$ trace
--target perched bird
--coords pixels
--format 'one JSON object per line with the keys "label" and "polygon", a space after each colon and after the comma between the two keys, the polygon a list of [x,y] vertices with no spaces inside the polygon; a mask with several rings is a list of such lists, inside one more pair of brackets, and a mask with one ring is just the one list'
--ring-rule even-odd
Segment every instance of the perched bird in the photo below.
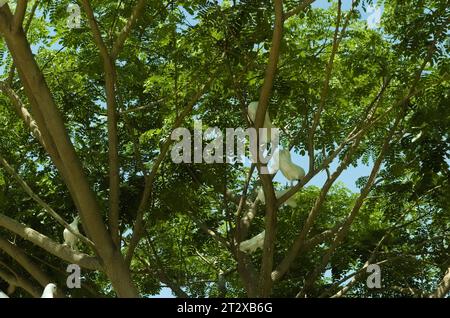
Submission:
{"label": "perched bird", "polygon": [[[263,125],[261,128],[266,128],[267,130],[267,135],[265,136],[260,136],[262,137],[260,141],[260,142],[264,144],[269,142],[269,140],[275,142],[276,133],[272,135],[271,130],[273,128],[277,128],[272,125],[268,111],[266,111],[265,118]],[[255,123],[257,110],[258,108],[258,103],[259,102],[255,101],[249,104],[248,109],[248,115],[252,122]]]}
{"label": "perched bird", "polygon": [[251,253],[255,252],[258,248],[263,248],[265,235],[265,231],[262,232],[249,240],[248,240],[241,242],[239,247],[240,251],[244,252],[245,253]]}
{"label": "perched bird", "polygon": [[56,293],[57,289],[56,285],[53,283],[48,283],[45,288],[41,297],[42,298],[55,298]]}
{"label": "perched bird", "polygon": [[269,162],[268,169],[269,167],[269,173],[272,174],[276,174],[279,170],[280,157],[279,159],[280,150],[278,146],[273,153],[272,157]]}
{"label": "perched bird", "polygon": [[[64,240],[64,244],[65,244],[72,248],[73,250],[78,251],[77,247],[78,239],[75,235],[71,233],[68,229],[64,229],[63,234]],[[69,225],[72,230],[77,233],[80,233],[78,229],[79,217],[80,216],[76,216],[71,224]]]}
{"label": "perched bird", "polygon": [[4,292],[0,290],[0,298],[9,298],[9,296],[4,293]]}
{"label": "perched bird", "polygon": [[[265,198],[264,193],[262,187],[259,187],[257,191],[257,197],[259,201],[263,204],[265,204]],[[288,200],[283,203],[293,208],[294,208],[298,205],[297,204],[295,199],[292,195]],[[285,190],[280,190],[275,192],[276,198],[278,199],[281,197],[291,189],[283,189]]]}
{"label": "perched bird", "polygon": [[291,161],[291,156],[289,151],[285,149],[281,150],[280,149],[279,158],[279,167],[281,171],[286,178],[291,181],[298,180],[302,179],[305,175],[305,171],[299,166],[295,164]]}

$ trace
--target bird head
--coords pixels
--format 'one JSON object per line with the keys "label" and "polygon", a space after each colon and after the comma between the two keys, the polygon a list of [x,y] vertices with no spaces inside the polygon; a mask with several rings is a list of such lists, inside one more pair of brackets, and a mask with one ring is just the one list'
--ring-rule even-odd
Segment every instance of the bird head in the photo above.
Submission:
{"label": "bird head", "polygon": [[51,292],[51,293],[55,295],[57,291],[57,286],[55,284],[51,283],[50,285],[49,283],[49,289]]}
{"label": "bird head", "polygon": [[57,288],[56,284],[52,283],[48,283],[50,284],[47,284],[44,290],[41,298],[52,298],[56,295],[57,289]]}

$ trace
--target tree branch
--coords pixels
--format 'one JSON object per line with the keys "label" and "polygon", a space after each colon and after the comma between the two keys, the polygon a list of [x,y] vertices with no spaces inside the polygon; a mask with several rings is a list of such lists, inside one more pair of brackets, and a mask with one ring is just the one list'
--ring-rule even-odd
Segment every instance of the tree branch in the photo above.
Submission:
{"label": "tree branch", "polygon": [[446,272],[435,292],[430,295],[430,298],[444,298],[450,291],[450,267],[449,267]]}
{"label": "tree branch", "polygon": [[37,124],[21,101],[19,96],[4,82],[0,81],[0,90],[4,92],[4,93],[10,100],[17,114],[21,117],[23,121],[26,125],[31,131],[32,135],[39,141],[44,148],[47,148],[44,138],[42,136]]}
{"label": "tree branch", "polygon": [[0,226],[3,227],[29,241],[45,250],[51,254],[56,256],[70,263],[77,264],[87,269],[94,270],[100,270],[101,268],[97,258],[81,253],[73,251],[70,247],[54,242],[53,240],[31,228],[24,225],[5,215],[0,214]]}
{"label": "tree branch", "polygon": [[91,188],[80,160],[68,135],[62,116],[49,88],[42,72],[37,64],[25,34],[20,28],[17,32],[11,33],[12,14],[7,4],[0,8],[0,32],[3,36],[17,68],[23,86],[32,106],[33,113],[42,133],[43,127],[47,128],[50,136],[54,142],[57,152],[61,159],[58,169],[61,173],[80,213],[82,224],[89,238],[95,243],[97,252],[102,261],[103,268],[119,297],[138,297],[137,289],[131,279],[129,268],[126,267],[121,254],[108,232],[102,219],[100,206],[95,194]]}
{"label": "tree branch", "polygon": [[10,274],[0,269],[0,277],[8,283],[8,284],[16,286],[21,288],[35,298],[39,298],[41,295],[40,293],[35,286],[32,285],[29,281],[18,275],[13,271],[10,269],[7,270],[12,271],[13,275]]}
{"label": "tree branch", "polygon": [[33,263],[28,257],[20,248],[4,239],[0,237],[0,249],[6,253],[25,269],[32,277],[38,281],[41,286],[44,287],[51,282],[50,277],[40,269],[40,267]]}
{"label": "tree branch", "polygon": [[16,31],[21,27],[26,13],[27,5],[28,0],[18,0],[17,3],[16,10],[14,15],[13,30]]}
{"label": "tree branch", "polygon": [[93,249],[95,249],[94,243],[87,238],[81,234],[73,230],[69,224],[36,194],[33,191],[28,185],[14,170],[4,158],[0,155],[0,163],[5,169],[16,181],[31,198],[40,206],[51,216],[67,230]]}
{"label": "tree branch", "polygon": [[[149,175],[145,177],[145,184],[144,189],[138,209],[136,219],[133,230],[133,234],[130,241],[125,259],[125,263],[129,266],[131,263],[135,248],[144,234],[144,219],[143,221],[144,214],[147,204],[152,192],[152,186],[160,165],[170,149],[170,147],[173,142],[169,135],[159,150],[160,152],[153,165]],[[175,121],[172,130],[180,127],[186,117],[192,110],[194,106],[203,95],[208,87],[210,86],[213,80],[212,75],[207,81],[192,98],[187,104],[183,111]]]}
{"label": "tree branch", "polygon": [[308,289],[314,282],[315,280],[329,261],[333,252],[343,240],[347,234],[356,216],[360,210],[375,181],[376,177],[377,176],[385,155],[388,149],[398,125],[404,112],[400,110],[392,127],[389,131],[386,136],[379,154],[375,162],[367,182],[356,201],[352,210],[336,236],[330,247],[324,255],[320,264],[316,267],[311,275],[309,275],[301,291],[298,293],[296,297],[303,297]]}
{"label": "tree branch", "polygon": [[[259,293],[261,297],[269,297],[272,289],[272,283],[271,274],[273,266],[273,260],[276,235],[276,224],[278,207],[276,205],[277,200],[275,194],[272,181],[272,176],[260,173],[264,194],[266,198],[265,233],[262,262],[260,272]],[[264,119],[266,114],[276,72],[279,58],[283,31],[283,4],[282,0],[274,0],[275,21],[272,39],[272,44],[269,55],[269,60],[266,69],[264,81],[260,94],[255,121],[255,127],[258,132],[263,125]],[[260,169],[259,158],[259,141],[258,144],[258,154],[257,163],[258,169]]]}
{"label": "tree branch", "polygon": [[142,15],[145,11],[146,0],[138,0],[132,11],[131,15],[128,19],[127,23],[124,27],[113,45],[111,52],[111,59],[115,60],[123,47],[124,43],[128,37],[133,27],[137,21]]}
{"label": "tree branch", "polygon": [[337,17],[336,26],[334,34],[331,54],[325,70],[325,78],[322,89],[318,109],[314,115],[313,122],[310,129],[308,136],[308,143],[309,165],[309,170],[314,170],[315,157],[314,150],[315,152],[314,140],[315,132],[320,122],[320,118],[329,92],[329,83],[331,78],[331,74],[334,66],[334,60],[338,50],[341,41],[348,25],[350,17],[352,13],[353,7],[355,2],[352,0],[352,4],[350,12],[348,13],[341,32],[341,34],[339,37],[339,31],[341,19],[341,8],[342,4],[341,0],[338,0],[338,10]]}
{"label": "tree branch", "polygon": [[292,9],[285,13],[284,18],[286,20],[293,16],[298,14],[306,10],[310,4],[311,4],[316,0],[303,0],[300,4]]}
{"label": "tree branch", "polygon": [[[278,280],[286,273],[294,259],[295,259],[303,247],[307,236],[330,188],[341,174],[349,165],[355,152],[356,152],[362,139],[369,130],[378,120],[390,113],[391,108],[377,117],[375,115],[380,100],[391,80],[387,80],[383,84],[379,92],[366,109],[366,118],[359,123],[346,138],[333,152],[330,156],[325,159],[317,170],[313,169],[292,189],[283,196],[278,199],[278,204],[282,204],[301,187],[308,182],[316,174],[329,164],[340,153],[347,143],[352,142],[350,148],[335,172],[328,178],[315,202],[301,231],[288,253],[277,268],[272,274],[272,280]],[[334,234],[337,229],[333,229]]]}
{"label": "tree branch", "polygon": [[117,112],[116,89],[116,75],[115,58],[110,55],[106,46],[102,38],[100,29],[96,20],[91,6],[89,0],[83,0],[82,3],[85,11],[92,31],[94,36],[94,40],[100,52],[103,62],[103,66],[105,73],[105,83],[107,110],[108,142],[109,185],[109,204],[108,217],[109,229],[111,236],[116,248],[120,248],[119,212],[120,186],[120,177],[119,170],[120,168],[118,150]]}
{"label": "tree branch", "polygon": [[225,238],[215,231],[209,228],[205,223],[198,220],[196,216],[193,213],[189,212],[187,214],[191,219],[197,226],[200,229],[204,232],[209,235],[215,240],[226,248],[229,249],[231,248],[228,242]]}

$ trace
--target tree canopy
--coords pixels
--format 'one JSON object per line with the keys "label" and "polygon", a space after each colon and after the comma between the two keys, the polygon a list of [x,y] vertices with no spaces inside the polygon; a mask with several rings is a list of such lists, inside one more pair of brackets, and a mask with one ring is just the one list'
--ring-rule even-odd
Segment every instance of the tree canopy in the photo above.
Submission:
{"label": "tree canopy", "polygon": [[[450,169],[450,28],[450,8],[447,0],[338,0],[334,1],[295,0],[88,1],[17,0],[0,2],[0,180],[0,288],[12,297],[38,297],[49,281],[57,284],[60,297],[150,297],[168,286],[175,297],[447,297],[450,290]],[[260,173],[262,164],[222,163],[175,163],[171,158],[173,130],[182,126],[193,133],[194,121],[201,120],[203,127],[234,128],[263,127],[266,112],[280,131],[280,144],[301,159],[306,175],[291,185],[282,178]],[[358,179],[356,193],[339,179],[350,166],[367,165],[369,174]],[[67,288],[67,265],[76,263],[81,269],[81,288]],[[251,253],[240,250],[240,244],[264,231],[263,247]],[[370,5],[384,9],[378,26],[368,26],[365,19]],[[381,286],[369,288],[367,282],[372,264],[380,267]],[[63,229],[70,231],[79,241],[76,249],[64,244]],[[254,122],[246,113],[249,103],[259,101]],[[76,216],[81,217],[79,234],[69,225]],[[325,175],[325,182],[319,186],[310,180]]]}

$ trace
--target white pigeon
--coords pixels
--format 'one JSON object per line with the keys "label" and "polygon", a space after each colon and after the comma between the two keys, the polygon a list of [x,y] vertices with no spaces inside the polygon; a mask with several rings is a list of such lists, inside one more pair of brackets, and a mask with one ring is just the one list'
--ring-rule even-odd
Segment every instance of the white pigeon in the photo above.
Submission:
{"label": "white pigeon", "polygon": [[[64,229],[63,234],[64,240],[64,244],[65,244],[72,248],[73,250],[78,251],[77,247],[78,239],[75,235],[71,233],[68,229]],[[80,233],[78,229],[79,217],[80,216],[76,216],[71,224],[69,225],[72,230],[77,233]]]}
{"label": "white pigeon", "polygon": [[[257,191],[257,197],[259,201],[263,204],[265,204],[265,198],[264,193],[262,187],[259,187]],[[288,200],[283,203],[293,208],[297,207],[297,204],[295,199],[292,195]],[[291,189],[286,189],[282,190],[276,191],[276,198],[278,199],[281,197]]]}
{"label": "white pigeon", "polygon": [[0,298],[9,298],[9,296],[4,293],[4,292],[0,290]]}
{"label": "white pigeon", "polygon": [[279,167],[281,171],[286,178],[291,181],[298,180],[302,179],[305,175],[305,173],[304,169],[297,165],[292,162],[290,153],[288,150],[284,149],[279,151]]}
{"label": "white pigeon", "polygon": [[264,231],[259,234],[248,240],[241,242],[239,247],[240,251],[241,251],[248,254],[251,253],[255,252],[258,248],[263,248],[265,235],[265,231]]}
{"label": "white pigeon", "polygon": [[[272,137],[271,130],[273,128],[277,128],[272,125],[268,111],[266,111],[265,118],[262,128],[266,128],[267,130],[267,135],[265,136],[263,135],[260,141],[261,143],[265,144],[269,142],[269,140],[273,142],[277,142],[276,141],[275,139],[276,135],[275,133]],[[255,123],[257,110],[258,108],[258,101],[254,101],[249,104],[248,109],[248,115],[252,122]]]}
{"label": "white pigeon", "polygon": [[54,283],[50,283],[46,285],[42,294],[41,298],[55,298],[56,293],[57,289],[56,285]]}

